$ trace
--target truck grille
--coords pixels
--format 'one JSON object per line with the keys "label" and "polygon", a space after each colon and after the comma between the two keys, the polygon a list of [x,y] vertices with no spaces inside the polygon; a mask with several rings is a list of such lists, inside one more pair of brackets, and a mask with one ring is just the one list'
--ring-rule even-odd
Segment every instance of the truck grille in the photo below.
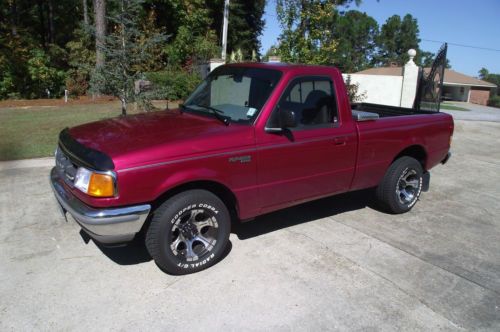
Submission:
{"label": "truck grille", "polygon": [[72,187],[73,185],[77,169],[77,166],[71,162],[67,155],[64,154],[60,148],[57,148],[55,156],[56,169],[59,174],[61,178],[63,178],[66,183]]}

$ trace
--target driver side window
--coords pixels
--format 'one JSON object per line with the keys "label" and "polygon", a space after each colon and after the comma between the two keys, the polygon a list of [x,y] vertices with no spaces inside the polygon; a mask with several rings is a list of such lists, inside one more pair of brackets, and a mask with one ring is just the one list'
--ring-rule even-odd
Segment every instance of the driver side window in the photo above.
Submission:
{"label": "driver side window", "polygon": [[311,129],[321,127],[330,126],[338,121],[337,108],[335,97],[333,91],[333,84],[328,78],[317,77],[313,78],[302,78],[294,81],[285,91],[273,113],[267,125],[269,127],[280,127],[279,118],[279,109],[293,112],[297,121],[297,127],[292,129],[298,130]]}

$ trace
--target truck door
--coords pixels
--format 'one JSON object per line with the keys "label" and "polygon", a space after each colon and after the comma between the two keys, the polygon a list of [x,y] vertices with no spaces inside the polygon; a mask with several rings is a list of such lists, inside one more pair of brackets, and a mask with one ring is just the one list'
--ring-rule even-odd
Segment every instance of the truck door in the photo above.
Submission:
{"label": "truck door", "polygon": [[257,174],[261,205],[264,212],[290,205],[295,202],[345,191],[349,188],[354,173],[357,138],[353,121],[343,121],[339,118],[338,105],[334,91],[334,84],[328,76],[322,77],[313,77],[299,77],[291,81],[285,90],[266,124],[266,128],[279,127],[279,109],[286,110],[293,112],[297,121],[297,127],[291,128],[284,133],[274,133],[264,132],[257,135],[257,151],[258,155]]}

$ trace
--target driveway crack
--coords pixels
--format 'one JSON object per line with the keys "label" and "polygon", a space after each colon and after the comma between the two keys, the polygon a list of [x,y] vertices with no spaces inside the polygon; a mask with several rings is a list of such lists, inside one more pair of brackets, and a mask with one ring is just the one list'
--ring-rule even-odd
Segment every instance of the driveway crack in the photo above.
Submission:
{"label": "driveway crack", "polygon": [[500,296],[500,293],[494,289],[492,289],[473,280],[456,272],[435,264],[434,263],[423,258],[418,256],[411,252],[399,247],[398,246],[383,240],[376,236],[369,234],[347,224],[337,221],[330,217],[327,217],[335,222],[339,223],[345,226],[361,233],[367,236],[375,239],[387,245],[397,249],[417,259],[433,266],[439,269],[454,275],[458,277],[474,284],[478,286],[483,289],[490,291]]}
{"label": "driveway crack", "polygon": [[[361,269],[372,273],[390,284],[404,294],[411,298],[415,299],[422,305],[427,308],[435,314],[440,317],[452,324],[455,327],[459,329],[465,330],[465,328],[459,325],[435,310],[427,303],[422,299],[416,295],[409,292],[401,287],[396,283],[383,275],[367,267],[361,265],[355,261],[336,251],[330,248],[324,243],[317,239],[313,238],[306,234],[300,233],[287,229],[289,233],[307,238],[307,239],[319,244],[323,247],[333,252],[337,255],[350,262]],[[373,238],[389,245],[391,245],[376,238],[362,232],[360,232],[368,236]],[[328,218],[337,223],[343,224],[329,217]],[[356,229],[349,227],[357,231],[359,231]]]}

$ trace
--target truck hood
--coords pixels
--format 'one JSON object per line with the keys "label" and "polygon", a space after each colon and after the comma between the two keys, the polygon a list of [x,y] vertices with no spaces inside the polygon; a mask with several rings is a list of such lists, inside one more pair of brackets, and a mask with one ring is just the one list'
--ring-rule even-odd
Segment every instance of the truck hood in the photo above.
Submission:
{"label": "truck hood", "polygon": [[217,119],[179,112],[178,110],[169,110],[115,118],[86,124],[71,128],[68,133],[77,141],[87,147],[104,153],[111,157],[117,170],[172,160],[178,158],[195,156],[214,151],[222,151],[236,147],[245,147],[254,143],[254,132],[252,126],[248,126],[233,124],[226,126]]}

